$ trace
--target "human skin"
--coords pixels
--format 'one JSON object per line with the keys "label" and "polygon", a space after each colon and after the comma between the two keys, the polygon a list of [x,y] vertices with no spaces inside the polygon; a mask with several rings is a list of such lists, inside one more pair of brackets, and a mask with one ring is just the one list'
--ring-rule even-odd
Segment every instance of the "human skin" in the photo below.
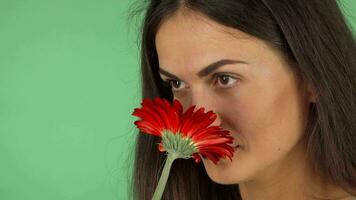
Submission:
{"label": "human skin", "polygon": [[[305,128],[310,104],[315,102],[315,95],[310,86],[296,75],[281,53],[265,42],[241,31],[221,25],[200,14],[182,9],[162,23],[156,35],[156,46],[159,62],[161,78],[165,81],[170,80],[174,97],[182,102],[184,110],[193,105],[215,111],[217,118],[212,125],[218,125],[230,131],[235,140],[234,146],[238,145],[231,162],[229,159],[223,159],[216,165],[208,159],[203,159],[203,163],[209,177],[215,182],[222,184],[239,184],[241,194],[244,199],[311,199],[311,196],[324,197],[348,197],[347,193],[338,187],[326,181],[311,169],[303,143]],[[210,64],[223,59],[227,59],[242,62],[230,62],[226,63],[208,75],[203,77],[196,74]]]}

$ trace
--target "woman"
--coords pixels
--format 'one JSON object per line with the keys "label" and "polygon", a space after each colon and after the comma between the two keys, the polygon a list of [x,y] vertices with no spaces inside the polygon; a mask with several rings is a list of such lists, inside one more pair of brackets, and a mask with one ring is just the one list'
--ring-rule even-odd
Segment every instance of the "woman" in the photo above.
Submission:
{"label": "woman", "polygon": [[[245,200],[308,199],[352,199],[356,194],[356,63],[356,47],[354,38],[335,0],[281,0],[277,1],[257,0],[152,0],[148,3],[143,25],[141,54],[143,98],[161,97],[170,100],[177,99],[181,101],[185,110],[192,105],[202,106],[209,110],[213,110],[218,116],[213,125],[218,125],[230,131],[235,140],[236,148],[232,162],[228,160],[222,160],[216,165],[205,159],[199,166],[192,160],[178,160],[174,162],[164,194],[162,199],[179,200],[241,199]],[[151,199],[158,180],[165,156],[157,151],[158,138],[145,134],[139,134],[137,140],[134,176],[134,199],[146,200]]]}

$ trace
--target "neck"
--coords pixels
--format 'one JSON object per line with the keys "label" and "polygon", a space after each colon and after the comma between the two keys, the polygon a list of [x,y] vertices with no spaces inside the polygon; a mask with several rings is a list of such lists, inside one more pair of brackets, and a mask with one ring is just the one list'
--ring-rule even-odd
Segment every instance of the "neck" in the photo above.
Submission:
{"label": "neck", "polygon": [[349,199],[351,196],[339,187],[332,184],[313,171],[307,160],[306,154],[300,146],[289,153],[286,159],[275,165],[269,167],[262,172],[252,180],[239,184],[240,192],[243,200],[258,200],[262,199],[267,200],[283,199],[294,200],[299,200],[328,199]]}

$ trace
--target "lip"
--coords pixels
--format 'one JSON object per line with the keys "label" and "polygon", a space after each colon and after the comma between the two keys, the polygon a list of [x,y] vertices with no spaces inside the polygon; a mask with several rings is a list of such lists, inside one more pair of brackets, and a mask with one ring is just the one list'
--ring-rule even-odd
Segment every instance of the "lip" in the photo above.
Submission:
{"label": "lip", "polygon": [[241,140],[240,135],[240,131],[233,132],[229,130],[232,137],[233,137],[233,141],[232,144],[229,145],[234,148],[241,146],[241,143],[242,145],[240,138]]}
{"label": "lip", "polygon": [[240,148],[241,147],[241,143],[236,139],[238,138],[234,138],[234,142],[231,144],[231,148],[232,146],[235,150],[235,148]]}
{"label": "lip", "polygon": [[236,155],[240,154],[241,151],[243,151],[243,147],[239,146],[237,146],[233,148],[234,152],[234,155]]}
{"label": "lip", "polygon": [[241,147],[239,144],[232,144],[234,145],[230,145],[233,149],[237,149]]}
{"label": "lip", "polygon": [[237,145],[233,146],[234,149],[236,149],[240,148],[240,145]]}

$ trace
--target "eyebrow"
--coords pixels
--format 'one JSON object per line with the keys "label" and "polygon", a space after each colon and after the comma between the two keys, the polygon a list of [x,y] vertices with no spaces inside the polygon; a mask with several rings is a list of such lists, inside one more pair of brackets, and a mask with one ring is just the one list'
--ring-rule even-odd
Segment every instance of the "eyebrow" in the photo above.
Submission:
{"label": "eyebrow", "polygon": [[[225,65],[232,64],[240,63],[241,64],[248,64],[248,63],[244,61],[238,60],[237,60],[224,59],[220,60],[210,64],[203,69],[197,73],[197,76],[201,78],[206,76],[215,71],[219,68]],[[170,78],[181,80],[178,77],[161,68],[159,68],[159,72],[164,75]]]}

